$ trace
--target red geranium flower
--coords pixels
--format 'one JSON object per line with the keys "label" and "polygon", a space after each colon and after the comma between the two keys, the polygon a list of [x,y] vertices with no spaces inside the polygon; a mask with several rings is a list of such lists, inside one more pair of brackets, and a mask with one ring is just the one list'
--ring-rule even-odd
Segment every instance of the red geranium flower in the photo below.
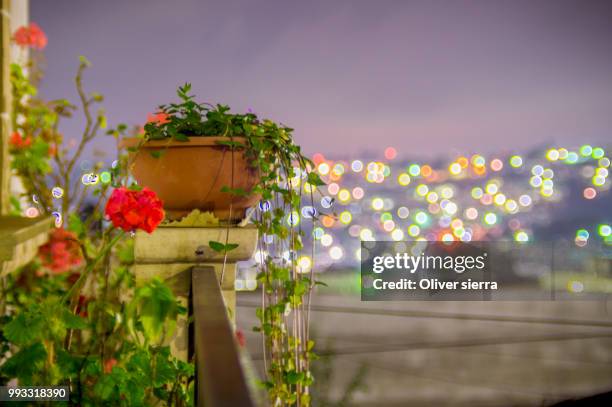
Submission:
{"label": "red geranium flower", "polygon": [[14,40],[17,45],[24,47],[30,47],[42,50],[46,47],[48,41],[46,35],[42,29],[35,23],[32,23],[28,26],[23,26],[18,29],[14,34]]}
{"label": "red geranium flower", "polygon": [[68,271],[75,266],[81,264],[83,260],[81,250],[75,234],[62,228],[56,228],[51,232],[49,242],[39,248],[38,255],[44,267],[57,274]]}
{"label": "red geranium flower", "polygon": [[14,149],[25,149],[31,146],[32,142],[32,137],[30,136],[24,137],[18,132],[16,131],[12,133],[10,138],[9,143]]}
{"label": "red geranium flower", "polygon": [[142,229],[148,233],[152,233],[164,218],[163,203],[154,192],[146,188],[139,191],[129,189],[122,187],[114,190],[109,199],[105,209],[105,213],[112,222],[114,226],[130,232],[138,229]]}
{"label": "red geranium flower", "polygon": [[148,114],[147,119],[147,123],[153,123],[157,125],[160,125],[165,124],[170,122],[170,115],[164,112],[158,112],[154,114]]}

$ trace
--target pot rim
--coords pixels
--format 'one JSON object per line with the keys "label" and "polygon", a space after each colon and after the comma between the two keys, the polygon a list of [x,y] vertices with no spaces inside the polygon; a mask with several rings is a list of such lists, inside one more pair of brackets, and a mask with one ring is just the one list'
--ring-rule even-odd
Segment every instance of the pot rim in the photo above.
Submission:
{"label": "pot rim", "polygon": [[[230,138],[229,136],[194,136],[192,137],[188,137],[189,141],[178,141],[172,138],[170,138],[159,140],[150,140],[143,143],[141,148],[152,148],[167,147],[171,148],[182,147],[207,146],[224,146],[216,143],[217,141],[234,139],[238,141],[246,140],[246,137],[242,136],[234,136]],[[136,147],[143,139],[139,137],[129,137],[122,139],[119,143],[119,148],[123,148]]]}

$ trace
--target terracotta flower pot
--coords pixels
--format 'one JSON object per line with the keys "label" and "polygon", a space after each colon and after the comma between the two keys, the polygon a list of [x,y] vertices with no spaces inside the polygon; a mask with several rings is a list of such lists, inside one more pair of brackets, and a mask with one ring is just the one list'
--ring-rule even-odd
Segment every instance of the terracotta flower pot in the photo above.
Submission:
{"label": "terracotta flower pot", "polygon": [[[220,191],[224,186],[250,191],[259,181],[257,170],[250,166],[243,149],[235,149],[233,155],[230,147],[217,144],[218,140],[230,140],[226,137],[190,137],[188,142],[180,142],[172,139],[148,141],[141,146],[138,152],[129,153],[129,171],[140,185],[149,187],[162,199],[167,219],[177,219],[196,209],[213,212],[220,220],[239,220],[245,216],[246,209],[258,202],[260,196],[252,195],[241,197]],[[141,139],[129,138],[122,141],[122,147],[137,147]],[[244,141],[243,138],[235,137],[235,141]],[[160,157],[154,157],[153,152]]]}

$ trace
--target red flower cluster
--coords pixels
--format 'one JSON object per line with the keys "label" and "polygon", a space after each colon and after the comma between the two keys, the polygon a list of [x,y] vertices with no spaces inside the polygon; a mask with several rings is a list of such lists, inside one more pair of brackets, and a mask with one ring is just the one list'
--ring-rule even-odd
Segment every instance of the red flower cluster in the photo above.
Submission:
{"label": "red flower cluster", "polygon": [[153,123],[159,126],[170,122],[170,115],[166,113],[162,112],[157,112],[159,113],[152,114],[148,114],[147,119],[147,123]]}
{"label": "red flower cluster", "polygon": [[28,26],[23,26],[18,29],[14,34],[14,40],[17,45],[24,47],[29,47],[39,49],[41,50],[45,48],[48,42],[47,37],[43,30],[35,23],[32,23]]}
{"label": "red flower cluster", "polygon": [[112,222],[114,226],[122,229],[125,231],[134,231],[137,229],[142,229],[148,233],[152,233],[162,220],[164,216],[163,203],[154,192],[146,188],[139,191],[129,189],[122,187],[114,190],[111,195],[108,201],[105,209],[105,213]]}
{"label": "red flower cluster", "polygon": [[24,137],[18,132],[16,131],[11,134],[9,141],[10,146],[15,149],[25,149],[30,147],[32,143],[32,137],[30,136]]}
{"label": "red flower cluster", "polygon": [[49,242],[39,248],[38,255],[44,267],[57,274],[67,272],[73,267],[83,263],[82,253],[75,234],[62,228],[55,228],[50,235]]}

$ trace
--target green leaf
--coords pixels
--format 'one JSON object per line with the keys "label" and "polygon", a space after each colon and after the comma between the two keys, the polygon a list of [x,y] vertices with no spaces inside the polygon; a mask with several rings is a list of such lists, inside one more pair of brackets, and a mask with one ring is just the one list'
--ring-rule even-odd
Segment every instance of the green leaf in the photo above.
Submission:
{"label": "green leaf", "polygon": [[238,245],[240,244],[228,243],[227,245],[220,242],[214,241],[209,241],[209,247],[213,250],[218,253],[225,253],[235,249],[240,246]]}
{"label": "green leaf", "polygon": [[131,357],[127,363],[127,369],[132,372],[139,372],[146,376],[149,376],[151,368],[150,363],[150,354],[146,350],[142,349],[138,349]]}
{"label": "green leaf", "polygon": [[181,133],[177,133],[173,135],[173,138],[177,141],[185,142],[189,141],[189,137]]}
{"label": "green leaf", "polygon": [[91,66],[91,62],[84,56],[80,55],[82,56],[79,56],[79,60],[80,64],[89,67],[87,66]]}
{"label": "green leaf", "polygon": [[64,308],[63,314],[63,320],[66,328],[73,329],[84,329],[88,328],[88,322],[83,318],[70,312],[69,310]]}
{"label": "green leaf", "polygon": [[79,216],[74,212],[73,212],[69,214],[68,221],[68,229],[73,232],[79,237],[84,236],[86,231],[83,223]]}
{"label": "green leaf", "polygon": [[156,343],[163,331],[168,336],[172,333],[176,324],[176,318],[178,314],[178,307],[177,302],[170,288],[157,278],[137,290],[136,299],[138,304],[139,314],[139,319],[142,325],[145,336],[149,342]]}
{"label": "green leaf", "polygon": [[209,247],[216,252],[221,253],[224,251],[225,247],[226,246],[222,243],[215,241],[209,241]]}
{"label": "green leaf", "polygon": [[322,186],[327,184],[322,180],[318,174],[314,172],[310,172],[309,174],[308,172],[307,182],[313,185],[318,186]]}
{"label": "green leaf", "polygon": [[291,384],[296,384],[300,382],[304,379],[304,372],[297,372],[292,370],[286,373],[287,382]]}
{"label": "green leaf", "polygon": [[126,239],[123,244],[118,246],[117,251],[117,256],[122,264],[130,264],[134,263],[134,239]]}
{"label": "green leaf", "polygon": [[245,147],[244,144],[237,141],[225,140],[219,140],[215,142],[217,143],[216,144],[228,146],[233,147]]}
{"label": "green leaf", "polygon": [[47,357],[47,353],[43,344],[38,342],[30,346],[23,348],[16,353],[0,367],[0,371],[5,375],[9,377],[15,377],[20,379],[21,384],[27,384],[32,382],[32,376],[41,372]]}
{"label": "green leaf", "polygon": [[78,374],[82,364],[84,363],[84,357],[76,354],[72,354],[61,348],[56,348],[56,362],[59,368],[67,377],[72,378],[76,377]]}
{"label": "green leaf", "polygon": [[39,312],[23,312],[18,315],[3,328],[4,335],[9,341],[17,345],[21,346],[35,341],[42,336],[44,325],[44,320]]}
{"label": "green leaf", "polygon": [[166,383],[171,383],[176,379],[176,374],[171,363],[168,359],[168,357],[160,353],[156,357],[155,370],[154,374],[153,381],[154,386],[161,386]]}
{"label": "green leaf", "polygon": [[17,216],[21,216],[22,211],[21,207],[21,203],[17,197],[11,194],[10,199],[10,215]]}
{"label": "green leaf", "polygon": [[165,154],[166,154],[167,150],[154,150],[150,152],[150,154],[152,157],[157,159],[161,157]]}
{"label": "green leaf", "polygon": [[221,187],[221,192],[233,194],[232,195],[243,197],[249,195],[249,192],[248,192],[242,188],[230,188],[226,186]]}
{"label": "green leaf", "polygon": [[94,391],[102,400],[106,400],[110,399],[115,391],[115,381],[112,375],[102,375],[97,382],[94,387]]}

